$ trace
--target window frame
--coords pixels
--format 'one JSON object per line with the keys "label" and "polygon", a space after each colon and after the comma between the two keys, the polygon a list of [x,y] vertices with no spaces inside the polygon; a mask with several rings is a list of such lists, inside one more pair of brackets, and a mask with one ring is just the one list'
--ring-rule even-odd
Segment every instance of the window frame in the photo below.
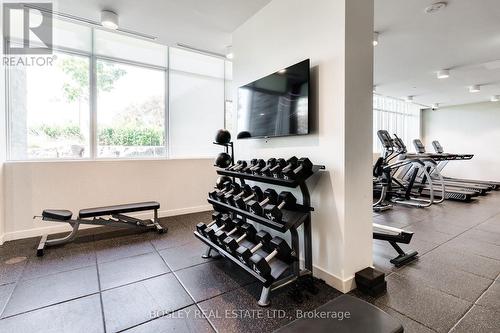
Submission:
{"label": "window frame", "polygon": [[[93,153],[95,149],[93,146],[93,122],[92,118],[93,110],[92,102],[93,98],[92,93],[92,54],[88,52],[63,47],[53,46],[52,44],[52,50],[60,53],[88,58],[89,62],[89,131],[88,135],[89,141],[89,156],[76,159],[77,158],[60,158],[56,159],[52,158],[14,159],[12,158],[11,145],[12,138],[11,133],[11,126],[12,122],[11,116],[12,112],[11,97],[11,91],[10,86],[11,82],[10,78],[11,72],[11,68],[7,67],[5,71],[5,77],[6,115],[6,132],[5,130],[6,138],[5,142],[6,144],[6,156],[7,158],[6,162],[40,162],[63,161],[86,161],[93,160]],[[8,45],[10,43],[7,39],[4,44]]]}
{"label": "window frame", "polygon": [[[91,127],[92,140],[91,157],[92,160],[157,160],[170,159],[169,120],[170,115],[169,110],[169,98],[170,94],[169,89],[169,68],[167,67],[156,66],[133,61],[98,55],[93,55],[93,63],[91,67],[92,71],[92,81],[91,88],[93,96],[92,97],[93,110],[92,114]],[[163,156],[135,157],[119,157],[115,158],[105,157],[98,157],[97,152],[98,145],[97,116],[99,111],[97,101],[98,97],[96,79],[97,75],[96,74],[97,62],[98,60],[131,66],[146,69],[155,70],[163,72],[164,80],[164,139],[163,146],[166,152]],[[169,60],[168,51],[167,53],[168,58]]]}
{"label": "window frame", "polygon": [[[61,162],[69,162],[110,161],[123,161],[166,160],[186,159],[187,158],[171,158],[171,151],[170,128],[171,127],[170,114],[170,50],[173,47],[165,46],[167,59],[165,67],[143,63],[137,61],[108,56],[100,55],[95,52],[95,45],[94,32],[98,27],[91,27],[91,48],[89,52],[56,45],[51,46],[54,51],[66,54],[87,57],[89,61],[89,136],[89,156],[80,158],[42,158],[12,159],[11,148],[11,115],[12,111],[11,100],[11,90],[10,69],[6,67],[5,74],[5,104],[6,112],[5,116],[6,122],[6,150],[7,162],[18,163]],[[98,141],[97,134],[97,99],[96,66],[98,60],[113,62],[137,67],[162,71],[164,72],[164,130],[165,132],[163,145],[166,151],[163,156],[138,157],[118,157],[114,158],[97,156]],[[185,50],[190,52],[199,53],[208,56],[221,59],[226,67],[227,58],[219,57],[202,52],[191,50]],[[224,109],[220,111],[224,113],[222,127],[226,124],[225,105],[227,98],[224,91]],[[194,156],[187,159],[207,159],[205,156]],[[225,87],[227,82],[226,71],[224,70],[223,82]],[[4,45],[8,46],[9,41],[4,39]],[[198,75],[203,74],[191,73]]]}

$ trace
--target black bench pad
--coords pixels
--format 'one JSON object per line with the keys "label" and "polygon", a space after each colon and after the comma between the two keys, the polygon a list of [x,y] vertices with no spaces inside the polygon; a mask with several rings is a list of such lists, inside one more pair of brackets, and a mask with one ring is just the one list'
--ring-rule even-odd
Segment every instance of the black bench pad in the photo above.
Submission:
{"label": "black bench pad", "polygon": [[45,209],[47,210],[43,210],[42,215],[43,218],[47,218],[52,219],[64,221],[70,220],[72,216],[72,212],[68,210],[67,210]]}
{"label": "black bench pad", "polygon": [[402,325],[396,320],[380,309],[367,302],[349,295],[342,295],[314,310],[317,313],[346,312],[350,312],[350,318],[345,318],[341,320],[335,318],[323,319],[317,318],[305,319],[307,318],[298,319],[274,332],[288,333],[315,332],[322,333],[322,332],[349,333],[400,333],[404,332]]}
{"label": "black bench pad", "polygon": [[92,208],[84,209],[80,210],[79,215],[80,218],[85,218],[117,214],[122,214],[126,213],[142,211],[159,209],[161,205],[157,202],[152,201],[150,202],[146,202],[127,204],[111,206]]}

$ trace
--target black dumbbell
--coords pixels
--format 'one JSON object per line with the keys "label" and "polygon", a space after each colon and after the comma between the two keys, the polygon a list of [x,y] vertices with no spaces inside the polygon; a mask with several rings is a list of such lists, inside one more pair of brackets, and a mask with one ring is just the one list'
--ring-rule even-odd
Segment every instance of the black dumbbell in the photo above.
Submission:
{"label": "black dumbbell", "polygon": [[208,195],[209,195],[209,197],[215,200],[218,200],[218,194],[222,194],[227,192],[232,189],[231,188],[232,181],[226,181],[225,183],[221,184],[217,184],[214,190],[210,191]]}
{"label": "black dumbbell", "polygon": [[216,233],[225,229],[229,229],[233,226],[233,222],[231,218],[229,216],[221,218],[215,225],[217,227],[213,226],[210,228],[205,230],[205,237],[209,238],[212,242],[217,243]]}
{"label": "black dumbbell", "polygon": [[227,228],[223,228],[215,232],[213,239],[217,244],[224,246],[223,240],[224,241],[227,237],[229,237],[238,231],[240,227],[244,224],[243,220],[242,220],[238,218],[234,218],[232,221],[232,229],[226,233],[224,229],[226,229]]}
{"label": "black dumbbell", "polygon": [[266,162],[262,159],[259,159],[256,164],[256,165],[251,168],[250,170],[252,174],[257,175],[259,174],[260,170],[266,166]]}
{"label": "black dumbbell", "polygon": [[266,176],[270,176],[271,174],[270,169],[274,167],[275,166],[277,161],[276,160],[275,158],[272,158],[268,159],[265,167],[260,170],[260,174]]}
{"label": "black dumbbell", "polygon": [[231,219],[229,215],[228,215],[223,214],[220,218],[213,221],[212,222],[216,221],[214,222],[216,223],[211,223],[210,227],[205,228],[202,230],[202,234],[207,238],[209,238],[209,234],[213,234],[219,228],[227,224],[231,223]]}
{"label": "black dumbbell", "polygon": [[227,182],[232,182],[232,178],[228,176],[219,176],[216,181],[216,188],[222,189]]}
{"label": "black dumbbell", "polygon": [[270,169],[270,175],[268,176],[272,176],[275,178],[281,178],[281,173],[282,169],[286,167],[287,163],[285,159],[281,158],[280,158],[278,159],[277,160],[275,166]]}
{"label": "black dumbbell", "polygon": [[282,208],[289,209],[295,209],[296,203],[296,199],[292,192],[284,191],[279,194],[278,202],[280,203],[277,205],[268,205],[265,210],[265,216],[269,219],[273,221],[280,222],[282,221]]}
{"label": "black dumbbell", "polygon": [[239,208],[239,209],[246,210],[247,208],[247,202],[251,200],[262,201],[264,198],[264,194],[261,189],[257,186],[253,186],[252,189],[252,194],[244,197],[235,198],[235,206]]}
{"label": "black dumbbell", "polygon": [[226,202],[226,197],[233,194],[233,195],[238,194],[241,190],[241,186],[237,183],[232,183],[230,186],[230,187],[229,191],[219,192],[216,194],[217,200],[221,201],[222,202]]}
{"label": "black dumbbell", "polygon": [[215,189],[211,191],[208,193],[209,197],[215,200],[219,199],[218,195],[222,195],[227,192],[231,190],[232,181],[230,179],[223,182],[219,182],[219,178],[218,180]]}
{"label": "black dumbbell", "polygon": [[236,201],[243,197],[247,197],[252,195],[253,193],[252,187],[246,184],[245,184],[239,193],[235,195],[233,194],[230,195],[226,198],[225,199],[228,204],[232,206],[236,207]]}
{"label": "black dumbbell", "polygon": [[243,246],[239,246],[235,253],[236,257],[243,263],[249,265],[250,263],[250,259],[253,255],[256,252],[263,247],[267,246],[267,244],[271,241],[272,237],[268,232],[261,230],[255,236],[256,245],[251,248],[248,248]]}
{"label": "black dumbbell", "polygon": [[206,229],[210,228],[218,221],[223,217],[223,214],[220,212],[216,212],[212,213],[212,221],[208,224],[206,224],[201,222],[196,225],[196,229],[199,233],[204,235]]}
{"label": "black dumbbell", "polygon": [[256,165],[258,161],[258,159],[252,159],[248,165],[246,165],[248,166],[239,171],[245,173],[251,173],[251,170],[250,169]]}
{"label": "black dumbbell", "polygon": [[254,226],[248,223],[244,223],[240,228],[243,233],[240,237],[236,238],[236,239],[232,237],[228,237],[223,240],[223,244],[226,250],[229,252],[234,254],[237,249],[238,249],[239,245],[242,241],[246,239],[251,241],[252,240],[253,240],[256,233],[256,230]]}
{"label": "black dumbbell", "polygon": [[283,239],[279,237],[274,237],[269,244],[273,251],[265,257],[263,257],[257,254],[253,254],[250,260],[252,268],[254,271],[263,276],[267,277],[271,275],[271,271],[270,262],[275,258],[279,258],[285,261],[289,261],[290,256],[292,255],[292,251],[287,242]]}
{"label": "black dumbbell", "polygon": [[246,163],[245,161],[239,160],[236,162],[237,163],[233,165],[226,169],[226,170],[231,171],[233,171],[238,167],[244,162]]}
{"label": "black dumbbell", "polygon": [[247,167],[247,162],[243,160],[244,161],[240,161],[239,165],[232,170],[232,171],[239,172],[243,169]]}
{"label": "black dumbbell", "polygon": [[298,166],[294,169],[290,169],[286,171],[288,172],[284,172],[284,178],[287,179],[295,179],[302,175],[306,175],[306,174],[311,172],[313,165],[311,161],[307,158],[302,158],[298,160],[297,164]]}
{"label": "black dumbbell", "polygon": [[264,193],[264,199],[260,202],[256,200],[250,200],[247,205],[247,210],[251,213],[256,215],[263,216],[264,214],[264,207],[268,204],[276,204],[277,198],[278,200],[278,195],[276,191],[273,189],[267,189]]}
{"label": "black dumbbell", "polygon": [[297,166],[298,158],[294,156],[293,156],[286,161],[286,166],[282,169],[278,178],[284,177],[283,176],[283,175],[291,170],[295,169]]}

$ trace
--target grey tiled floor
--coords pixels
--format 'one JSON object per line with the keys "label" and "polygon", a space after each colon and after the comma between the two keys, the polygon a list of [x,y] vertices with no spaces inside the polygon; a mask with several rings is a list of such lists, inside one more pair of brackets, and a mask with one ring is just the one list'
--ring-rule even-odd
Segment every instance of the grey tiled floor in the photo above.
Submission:
{"label": "grey tiled floor", "polygon": [[388,290],[385,295],[376,299],[364,297],[402,322],[406,332],[500,332],[500,192],[492,192],[470,204],[447,201],[439,206],[434,206],[427,209],[419,209],[397,206],[392,210],[379,214],[374,214],[374,222],[389,225],[409,230],[415,233],[411,245],[402,247],[419,251],[419,259],[401,268],[395,268],[387,262],[395,253],[388,245],[381,241],[374,241],[374,266],[387,274]]}
{"label": "grey tiled floor", "polygon": [[161,219],[161,223],[170,229],[163,236],[153,232],[136,234],[131,232],[103,228],[82,231],[82,236],[73,243],[61,247],[47,248],[44,257],[40,258],[35,255],[38,238],[9,242],[0,247],[0,332],[117,332],[121,331],[142,332],[228,332],[238,327],[248,332],[259,331],[268,332],[276,329],[293,319],[292,315],[295,308],[312,309],[339,295],[338,291],[324,284],[319,283],[320,291],[317,296],[307,298],[303,304],[293,303],[286,289],[273,295],[271,309],[287,309],[287,317],[260,321],[258,326],[253,320],[221,319],[228,310],[258,309],[256,302],[259,295],[259,285],[238,266],[224,259],[217,260],[200,258],[207,248],[192,235],[197,222],[210,222],[210,212]]}
{"label": "grey tiled floor", "polygon": [[[192,234],[196,223],[209,221],[211,214],[207,212],[162,219],[162,223],[170,228],[166,235],[151,233],[110,232],[104,228],[92,231],[84,230],[83,236],[74,243],[59,248],[49,248],[43,258],[35,257],[37,238],[5,243],[0,249],[0,332],[179,332],[270,332],[293,320],[296,309],[311,310],[340,295],[339,291],[319,282],[319,293],[313,296],[308,294],[303,303],[297,304],[289,297],[286,287],[274,293],[269,311],[282,310],[279,316],[257,319],[229,317],[224,315],[228,311],[260,309],[256,303],[259,293],[259,285],[237,266],[226,260],[205,260],[200,257],[205,248]],[[396,254],[386,242],[374,241],[374,267],[387,273],[388,293],[376,299],[353,293],[373,303],[401,322],[407,332],[500,332],[500,192],[490,194],[471,204],[447,202],[442,205],[425,209],[414,209],[402,207],[374,216],[376,223],[405,228],[416,233],[410,247],[420,252],[419,260],[397,270],[388,261]],[[151,317],[151,310],[157,314],[172,313],[168,316]]]}

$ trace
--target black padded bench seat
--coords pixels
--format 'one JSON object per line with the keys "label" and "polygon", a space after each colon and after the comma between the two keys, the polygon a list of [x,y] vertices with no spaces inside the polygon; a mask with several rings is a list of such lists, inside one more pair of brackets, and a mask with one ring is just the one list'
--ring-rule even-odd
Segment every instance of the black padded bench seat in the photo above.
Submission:
{"label": "black padded bench seat", "polygon": [[70,220],[72,216],[72,212],[68,210],[59,210],[51,209],[50,209],[43,210],[42,215],[43,219],[44,218],[54,219],[64,221]]}
{"label": "black padded bench seat", "polygon": [[[40,242],[37,249],[37,256],[43,256],[45,247],[65,244],[73,241],[76,237],[81,224],[100,226],[104,226],[150,230],[154,230],[161,234],[169,230],[165,227],[162,227],[159,223],[158,211],[160,204],[154,201],[144,202],[92,208],[84,209],[80,210],[78,217],[72,220],[73,213],[68,210],[46,209],[42,211],[42,219],[46,221],[67,223],[71,225],[72,229],[66,236],[49,240],[47,235],[42,235]],[[139,212],[141,211],[154,211],[152,219],[141,219],[124,214],[134,212]]]}
{"label": "black padded bench seat", "polygon": [[80,218],[85,218],[117,214],[123,214],[127,213],[134,212],[159,209],[160,205],[158,202],[150,201],[152,202],[146,202],[127,204],[111,206],[91,208],[85,209],[80,210],[79,215]]}
{"label": "black padded bench seat", "polygon": [[[298,319],[274,332],[288,333],[293,332],[301,333],[306,331],[322,333],[322,332],[349,333],[399,333],[404,332],[402,325],[396,320],[380,309],[365,301],[349,295],[342,295],[310,312],[318,314],[315,318],[304,318]],[[342,321],[327,314],[331,314],[334,312],[350,313],[350,318],[345,317]],[[317,317],[322,313],[326,313],[325,317],[331,318],[323,319]]]}

